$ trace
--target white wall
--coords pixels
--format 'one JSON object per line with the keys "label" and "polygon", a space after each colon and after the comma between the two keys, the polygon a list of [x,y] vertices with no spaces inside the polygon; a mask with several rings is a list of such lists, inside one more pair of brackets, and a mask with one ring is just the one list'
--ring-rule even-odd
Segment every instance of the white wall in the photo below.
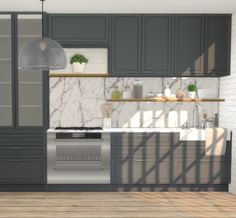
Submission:
{"label": "white wall", "polygon": [[[236,0],[141,0],[85,0],[45,0],[45,10],[49,13],[231,13],[236,10]],[[0,11],[41,11],[41,2],[38,0],[1,0]]]}
{"label": "white wall", "polygon": [[220,97],[225,98],[226,102],[220,104],[220,124],[222,127],[226,127],[230,130],[233,131],[233,137],[232,154],[231,175],[231,180],[230,189],[229,187],[230,192],[236,194],[236,12],[232,17],[232,35],[231,56],[231,74],[229,77],[225,77],[220,79]]}

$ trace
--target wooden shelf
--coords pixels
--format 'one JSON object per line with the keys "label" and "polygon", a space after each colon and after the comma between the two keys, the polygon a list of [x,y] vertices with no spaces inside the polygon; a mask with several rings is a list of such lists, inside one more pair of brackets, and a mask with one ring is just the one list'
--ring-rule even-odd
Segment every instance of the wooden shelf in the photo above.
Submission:
{"label": "wooden shelf", "polygon": [[188,98],[171,98],[160,97],[156,98],[152,98],[136,99],[119,99],[115,100],[111,99],[107,100],[110,102],[142,102],[187,102],[191,103],[198,102],[224,102],[225,100],[226,99],[222,99],[204,98],[205,99],[201,98],[192,99]]}
{"label": "wooden shelf", "polygon": [[49,77],[107,77],[110,76],[106,73],[97,73],[99,74],[93,73],[51,73],[50,72]]}

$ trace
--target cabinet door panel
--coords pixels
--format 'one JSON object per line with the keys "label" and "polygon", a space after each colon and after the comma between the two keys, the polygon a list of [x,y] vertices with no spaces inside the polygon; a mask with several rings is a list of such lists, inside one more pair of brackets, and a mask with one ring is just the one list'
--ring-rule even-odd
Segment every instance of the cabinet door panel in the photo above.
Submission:
{"label": "cabinet door panel", "polygon": [[203,29],[203,15],[180,15],[175,17],[175,74],[179,76],[202,76],[204,71],[204,62]]}
{"label": "cabinet door panel", "polygon": [[141,72],[141,30],[140,26],[141,26],[141,15],[113,15],[112,18],[112,74],[117,75],[121,74],[122,75],[137,74]]}
{"label": "cabinet door panel", "polygon": [[143,73],[151,74],[154,76],[162,75],[163,76],[170,76],[171,72],[171,31],[172,33],[171,26],[171,17],[167,15],[168,16],[150,15],[143,15],[142,42],[143,40],[142,47],[142,64],[143,62],[142,69]]}
{"label": "cabinet door panel", "polygon": [[8,127],[8,128],[13,126],[12,102],[12,43],[11,28],[12,26],[11,21],[12,23],[11,15],[0,15],[0,127]]}
{"label": "cabinet door panel", "polygon": [[67,43],[65,42],[71,43],[75,42],[80,43],[107,43],[108,39],[108,15],[52,15],[50,18],[50,36],[55,39]]}
{"label": "cabinet door panel", "polygon": [[207,15],[206,18],[206,71],[206,75],[211,74],[220,76],[225,75],[229,75],[230,73],[230,55],[231,33],[231,16],[217,15],[216,16],[212,15]]}
{"label": "cabinet door panel", "polygon": [[[18,99],[17,103],[18,109],[17,123],[19,127],[41,127],[43,124],[43,92],[44,94],[43,85],[43,75],[42,71],[34,70],[30,70],[26,71],[22,70],[18,70]],[[22,48],[27,42],[33,38],[41,35],[41,16],[37,15],[18,15],[17,23],[18,22],[17,28],[18,34],[18,54]],[[30,31],[26,26],[30,27],[35,26]]]}
{"label": "cabinet door panel", "polygon": [[3,184],[43,184],[45,181],[45,162],[42,160],[33,160],[27,159],[23,160],[19,159],[3,159],[5,160],[0,160],[0,183]]}
{"label": "cabinet door panel", "polygon": [[112,163],[112,183],[117,184],[166,184],[170,183],[170,175],[169,164],[170,164],[168,160],[157,161],[153,160],[132,159],[129,159],[125,160],[113,160]]}
{"label": "cabinet door panel", "polygon": [[187,158],[186,160],[182,159],[176,160],[175,163],[175,172],[176,174],[174,179],[174,183],[181,184],[226,184],[230,182],[230,161],[214,160],[202,160]]}

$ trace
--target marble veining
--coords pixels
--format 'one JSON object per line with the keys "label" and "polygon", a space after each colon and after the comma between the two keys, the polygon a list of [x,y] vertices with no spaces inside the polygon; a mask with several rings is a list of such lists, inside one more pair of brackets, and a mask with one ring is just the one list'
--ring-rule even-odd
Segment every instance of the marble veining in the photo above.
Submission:
{"label": "marble veining", "polygon": [[[107,101],[110,97],[112,89],[115,84],[119,86],[120,90],[124,89],[125,84],[129,84],[132,89],[132,83],[137,78],[50,78],[50,127],[58,127],[83,126],[87,127],[102,126],[102,117],[100,109],[101,105]],[[145,127],[149,128],[160,127],[181,127],[186,121],[192,126],[193,116],[193,107],[194,103],[113,103],[112,116],[112,127]],[[144,97],[148,92],[153,92],[158,93],[163,91],[166,84],[170,85],[173,94],[181,87],[187,95],[187,87],[190,82],[195,82],[199,88],[210,88],[218,90],[219,83],[218,78],[189,78],[184,80],[169,78],[139,78],[143,83],[143,93]],[[218,113],[218,103],[201,103],[202,109],[202,113],[207,113],[208,117]]]}

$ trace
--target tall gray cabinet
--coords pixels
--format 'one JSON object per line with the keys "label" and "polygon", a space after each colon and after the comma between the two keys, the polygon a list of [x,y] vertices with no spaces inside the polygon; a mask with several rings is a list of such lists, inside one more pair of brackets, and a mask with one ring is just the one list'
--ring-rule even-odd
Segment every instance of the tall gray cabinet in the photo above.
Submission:
{"label": "tall gray cabinet", "polygon": [[27,184],[44,183],[45,179],[45,156],[46,136],[45,132],[46,122],[46,109],[45,105],[47,101],[46,74],[41,71],[35,71],[31,70],[25,71],[18,69],[18,56],[23,45],[36,37],[41,37],[42,33],[42,15],[35,13],[30,14],[18,13],[0,14],[0,176],[0,184]]}

